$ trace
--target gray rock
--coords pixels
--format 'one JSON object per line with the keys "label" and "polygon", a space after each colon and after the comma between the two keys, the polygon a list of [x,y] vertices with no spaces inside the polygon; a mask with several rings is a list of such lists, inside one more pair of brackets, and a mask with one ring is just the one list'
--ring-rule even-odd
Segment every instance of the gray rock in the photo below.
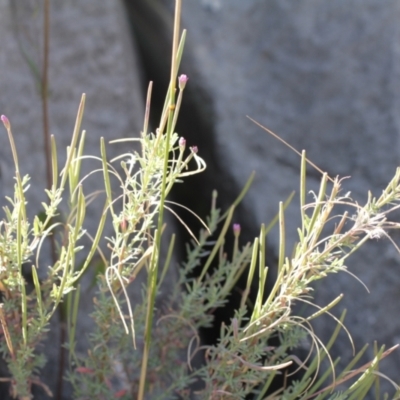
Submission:
{"label": "gray rock", "polygon": [[[254,233],[261,222],[268,222],[276,214],[278,203],[299,186],[299,157],[248,120],[248,115],[271,129],[299,150],[306,149],[309,158],[330,175],[353,176],[344,185],[362,205],[369,189],[378,196],[394,172],[398,160],[399,102],[399,7],[396,1],[356,0],[331,2],[275,0],[184,0],[183,5],[183,27],[188,28],[188,37],[182,71],[190,77],[188,88],[195,88],[189,96],[194,114],[189,113],[181,135],[190,136],[190,118],[196,122],[192,132],[198,132],[198,138],[213,175],[205,184],[216,186],[229,197],[243,184],[254,169],[258,176],[244,204],[246,212],[241,215]],[[61,148],[68,145],[81,92],[87,92],[87,105],[83,126],[88,132],[87,153],[98,153],[100,135],[109,139],[137,134],[142,123],[143,102],[138,78],[140,70],[122,5],[117,2],[85,2],[57,1],[51,3],[50,103],[50,128]],[[18,150],[23,158],[23,172],[33,176],[29,197],[32,215],[39,211],[45,184],[41,111],[37,72],[41,70],[42,44],[42,8],[35,3],[4,2],[0,3],[0,29],[2,40],[0,52],[0,112],[11,120]],[[399,288],[398,255],[387,240],[371,243],[349,261],[349,269],[364,281],[372,293],[367,294],[362,286],[346,274],[338,274],[316,288],[318,304],[327,304],[338,292],[346,295],[340,306],[348,308],[347,324],[358,349],[366,342],[377,340],[389,347],[399,342],[399,323],[396,316]],[[167,68],[160,54],[169,54],[168,39],[172,17],[172,1],[137,2],[137,20],[131,15],[138,41],[160,56],[153,68],[156,72]],[[0,138],[1,196],[10,195],[13,183],[13,167],[7,139],[4,133]],[[286,212],[289,246],[295,242],[299,215],[296,199]],[[45,380],[53,389],[57,354],[48,345],[50,362],[45,372]],[[381,371],[395,379],[400,366],[396,354],[383,362]],[[351,347],[345,336],[333,350],[333,355],[351,355]],[[326,340],[333,322],[316,322],[316,333]],[[316,190],[319,182],[319,174],[310,168],[307,188]],[[273,252],[277,252],[278,236],[275,230],[268,239]],[[58,348],[57,329],[51,335],[54,349]],[[82,315],[89,310],[90,296],[83,302]],[[82,318],[82,336],[90,328]],[[89,216],[93,222],[99,218],[95,209]],[[152,19],[150,24],[140,18],[145,15]],[[200,190],[195,194],[208,196]],[[66,389],[64,399],[71,395]]]}

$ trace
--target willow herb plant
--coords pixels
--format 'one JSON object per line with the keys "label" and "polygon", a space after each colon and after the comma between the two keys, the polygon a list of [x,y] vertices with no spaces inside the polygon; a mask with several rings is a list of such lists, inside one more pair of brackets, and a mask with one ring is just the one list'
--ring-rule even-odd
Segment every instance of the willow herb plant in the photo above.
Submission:
{"label": "willow herb plant", "polygon": [[[329,311],[341,300],[340,296],[325,307],[316,306],[316,312],[308,316],[295,315],[292,307],[297,301],[312,305],[312,283],[330,274],[346,270],[345,261],[370,238],[388,237],[388,230],[400,228],[400,224],[390,221],[388,215],[400,206],[400,169],[378,199],[369,194],[365,206],[359,206],[348,196],[340,195],[341,180],[322,174],[320,189],[310,204],[306,203],[306,154],[301,153],[300,204],[301,226],[298,230],[299,240],[290,258],[286,254],[285,209],[291,199],[279,204],[279,213],[268,227],[263,226],[254,242],[240,247],[240,225],[233,224],[234,249],[224,249],[224,239],[231,227],[234,210],[249,188],[253,175],[229,210],[223,214],[217,207],[217,193],[213,194],[210,215],[203,229],[187,248],[187,260],[179,271],[179,277],[174,288],[164,288],[164,280],[171,262],[174,245],[173,235],[164,257],[161,257],[162,236],[165,228],[164,213],[170,207],[167,197],[175,183],[188,175],[201,172],[206,168],[195,147],[186,148],[186,140],[174,133],[187,77],[178,73],[186,33],[179,30],[181,0],[176,0],[170,84],[159,125],[154,134],[148,131],[152,83],[148,90],[143,130],[139,138],[131,139],[140,143],[141,152],[128,152],[108,161],[105,140],[100,141],[101,158],[84,155],[85,131],[80,131],[86,98],[82,96],[65,164],[59,173],[56,140],[51,138],[52,187],[46,191],[48,201],[43,204],[45,216],[29,221],[25,194],[29,187],[29,176],[22,175],[10,123],[5,115],[1,117],[8,134],[15,166],[14,198],[8,198],[0,228],[1,352],[11,375],[0,379],[9,383],[11,396],[23,400],[32,399],[32,385],[39,385],[51,397],[51,390],[40,380],[40,372],[47,359],[36,348],[46,340],[50,320],[63,301],[67,311],[69,370],[66,377],[73,386],[75,399],[213,399],[244,399],[251,395],[255,399],[363,399],[374,384],[377,399],[381,375],[378,371],[379,361],[394,350],[375,346],[375,358],[363,366],[355,367],[366,347],[356,354],[348,366],[338,373],[335,369],[338,360],[331,359],[329,351],[343,325],[344,314],[338,319]],[[98,228],[84,257],[83,265],[77,264],[77,254],[85,251],[81,241],[87,233],[84,227],[90,196],[84,192],[87,176],[81,177],[81,163],[84,158],[96,159],[102,167],[92,172],[102,174],[106,199]],[[96,275],[97,290],[94,298],[93,331],[88,333],[90,347],[85,355],[77,353],[76,324],[80,291],[79,281],[91,265],[96,252],[100,254],[106,267]],[[241,303],[229,325],[221,325],[219,342],[213,346],[202,346],[198,331],[213,324],[213,310],[225,305],[241,274],[247,274],[247,284],[242,293]],[[277,277],[272,289],[267,293],[266,236],[274,223],[279,223],[280,241]],[[44,279],[39,280],[38,269],[43,269],[40,256],[45,241],[59,233],[57,260],[48,270]],[[331,315],[337,327],[326,345],[313,333],[312,320],[324,314]],[[273,392],[272,385],[279,374],[288,375],[288,367],[294,365],[303,372],[298,380],[285,379],[282,387]],[[115,233],[107,239],[108,254],[99,248],[108,215]],[[306,360],[299,360],[295,350],[310,337],[310,351]],[[146,288],[133,288],[137,274],[147,274]],[[142,290],[142,303],[131,305],[129,292]],[[23,273],[23,265],[30,265],[34,287],[29,287]],[[156,300],[161,292],[169,293],[168,300],[156,307]],[[115,194],[111,188],[112,178],[120,182],[121,194]],[[335,216],[339,219],[329,235],[324,234]],[[354,211],[336,214],[337,206],[344,206]],[[59,218],[65,203],[70,211],[63,220]],[[257,290],[254,305],[250,303],[250,292],[256,286]],[[321,371],[322,360],[329,359],[328,370]],[[400,388],[393,382],[395,398],[400,398]],[[278,337],[280,346],[270,346],[273,337]],[[193,278],[193,270],[200,267],[202,271]],[[217,268],[209,268],[216,259]]]}

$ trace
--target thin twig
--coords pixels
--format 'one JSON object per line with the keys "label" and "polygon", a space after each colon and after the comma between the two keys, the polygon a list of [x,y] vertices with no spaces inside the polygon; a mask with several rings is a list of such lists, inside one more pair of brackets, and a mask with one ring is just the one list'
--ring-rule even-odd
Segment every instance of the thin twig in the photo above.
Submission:
{"label": "thin twig", "polygon": [[[48,82],[49,59],[50,22],[50,0],[44,0],[43,29],[43,58],[41,82],[42,123],[43,127],[43,142],[46,164],[46,185],[49,190],[51,190],[53,180],[52,177],[52,169],[50,143],[50,130],[49,123],[48,102],[49,80]],[[56,399],[62,399],[64,366],[65,360],[65,349],[63,345],[66,339],[66,317],[62,303],[59,308],[60,330],[59,363],[56,391]],[[54,235],[50,235],[51,254],[53,265],[57,262],[57,253]]]}

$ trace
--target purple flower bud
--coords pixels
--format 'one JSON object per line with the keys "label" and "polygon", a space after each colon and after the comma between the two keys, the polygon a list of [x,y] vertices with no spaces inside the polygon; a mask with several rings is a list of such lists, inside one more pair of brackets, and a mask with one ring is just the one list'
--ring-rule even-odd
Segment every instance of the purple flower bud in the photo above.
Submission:
{"label": "purple flower bud", "polygon": [[10,128],[10,123],[8,119],[5,115],[1,115],[1,119],[6,129],[9,130]]}
{"label": "purple flower bud", "polygon": [[179,89],[182,90],[184,89],[189,78],[188,79],[187,75],[183,74],[178,77],[179,87]]}
{"label": "purple flower bud", "polygon": [[186,139],[182,137],[179,139],[179,147],[183,149],[184,148],[185,148],[186,143]]}
{"label": "purple flower bud", "polygon": [[192,148],[191,146],[191,150],[194,154],[198,153],[198,147],[197,146],[193,146]]}
{"label": "purple flower bud", "polygon": [[237,223],[233,224],[233,230],[234,234],[236,237],[240,234],[241,228],[240,224],[235,224]]}

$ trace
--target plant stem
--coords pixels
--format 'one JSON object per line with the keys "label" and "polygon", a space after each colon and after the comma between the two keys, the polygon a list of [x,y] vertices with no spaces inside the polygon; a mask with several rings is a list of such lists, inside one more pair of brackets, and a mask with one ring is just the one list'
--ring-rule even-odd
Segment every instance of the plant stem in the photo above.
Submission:
{"label": "plant stem", "polygon": [[143,400],[146,381],[148,359],[150,351],[152,326],[155,301],[157,289],[157,282],[161,243],[162,228],[163,222],[164,206],[166,198],[166,192],[168,169],[169,152],[170,148],[169,144],[172,133],[175,105],[176,75],[177,77],[177,56],[179,37],[179,32],[181,8],[181,0],[176,0],[175,5],[174,30],[173,39],[171,69],[171,74],[169,96],[168,122],[166,136],[164,163],[163,175],[162,180],[157,229],[155,233],[155,245],[150,266],[148,280],[148,300],[143,354],[138,395],[138,400]]}
{"label": "plant stem", "polygon": [[49,16],[50,0],[44,0],[43,45],[43,60],[41,86],[42,119],[43,127],[44,150],[46,162],[46,177],[47,187],[50,191],[52,185],[51,166],[50,142],[48,109],[48,77],[49,55]]}
{"label": "plant stem", "polygon": [[[53,180],[52,173],[52,169],[50,143],[49,115],[48,110],[48,80],[49,58],[50,23],[50,0],[44,0],[43,38],[43,57],[41,87],[42,119],[43,131],[43,141],[46,164],[46,185],[49,190],[51,190]],[[63,305],[59,306],[60,330],[59,364],[57,379],[56,394],[56,399],[60,400],[62,398],[63,384],[63,375],[65,356],[65,350],[62,344],[66,341],[65,318],[65,314]],[[51,255],[53,263],[54,265],[57,260],[56,244],[53,236],[50,237]]]}

